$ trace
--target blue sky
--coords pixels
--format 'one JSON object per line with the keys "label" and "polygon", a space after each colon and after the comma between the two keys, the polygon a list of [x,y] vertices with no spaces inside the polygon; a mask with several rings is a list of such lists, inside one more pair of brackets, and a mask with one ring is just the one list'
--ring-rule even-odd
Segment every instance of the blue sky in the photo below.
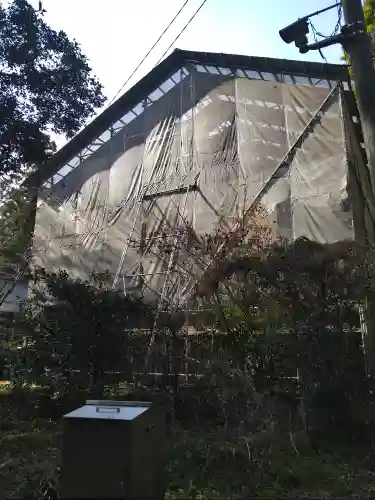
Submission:
{"label": "blue sky", "polygon": [[[46,20],[52,27],[66,31],[69,37],[74,38],[80,43],[85,53],[89,58],[94,71],[104,85],[105,94],[111,99],[117,92],[182,4],[184,0],[44,0],[44,5],[47,11]],[[207,0],[206,4],[176,44],[178,48],[195,50],[242,54],[293,59],[322,61],[318,52],[301,55],[293,44],[289,45],[284,44],[278,34],[279,29],[291,23],[299,17],[333,4],[336,0]],[[152,68],[166,49],[200,4],[202,0],[190,0],[177,22],[132,80],[127,87],[132,85]],[[337,20],[337,11],[335,9],[314,18],[314,23],[319,31],[328,34],[332,32]],[[324,50],[328,62],[340,62],[341,49],[338,45]],[[29,0],[33,5],[37,6],[37,0]]]}

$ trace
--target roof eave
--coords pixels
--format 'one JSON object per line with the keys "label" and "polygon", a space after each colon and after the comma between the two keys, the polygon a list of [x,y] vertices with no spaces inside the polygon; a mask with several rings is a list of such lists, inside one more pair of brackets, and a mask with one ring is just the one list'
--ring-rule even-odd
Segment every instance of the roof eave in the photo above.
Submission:
{"label": "roof eave", "polygon": [[131,109],[160,85],[170,76],[188,63],[217,66],[226,68],[247,69],[263,72],[298,75],[332,80],[349,81],[348,69],[346,65],[337,65],[320,63],[238,55],[188,51],[176,49],[164,60],[152,70],[78,133],[35,172],[29,176],[25,183],[28,187],[37,188],[79,153],[82,149],[93,141],[102,133],[123,116],[127,109]]}

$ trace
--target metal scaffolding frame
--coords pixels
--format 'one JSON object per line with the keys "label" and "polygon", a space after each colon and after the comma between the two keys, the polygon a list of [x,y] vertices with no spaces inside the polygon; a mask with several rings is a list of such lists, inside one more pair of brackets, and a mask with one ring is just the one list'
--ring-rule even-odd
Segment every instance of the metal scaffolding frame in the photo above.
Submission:
{"label": "metal scaffolding frame", "polygon": [[[335,94],[340,86],[345,92],[349,77],[346,66],[230,55],[189,52],[177,50],[107,109],[57,153],[46,165],[28,179],[28,185],[32,188],[38,185],[40,192],[41,205],[50,201],[56,189],[64,188],[64,180],[77,168],[84,168],[87,161],[130,123],[138,117],[142,118],[144,112],[177,85],[196,73],[202,73],[255,80],[323,87],[331,90],[329,97]],[[174,307],[185,306],[189,296],[187,283],[190,270],[177,263],[175,257],[179,250],[178,243],[183,226],[186,230],[192,223],[183,219],[188,196],[205,196],[200,191],[197,182],[187,178],[183,184],[173,189],[165,189],[162,182],[157,185],[143,184],[142,191],[137,202],[136,215],[131,232],[126,239],[117,270],[113,278],[112,287],[117,289],[121,282],[124,292],[128,292],[126,281],[130,280],[136,283],[135,289],[147,288],[158,296],[161,304],[165,301],[166,295],[173,292],[171,285],[171,274],[178,272],[187,278],[176,285],[181,288],[174,302]],[[147,251],[153,253],[142,234],[136,234],[135,228],[138,223],[142,229],[150,212],[156,205],[159,198],[175,199],[179,198],[175,207],[178,219],[169,233],[175,243],[169,258],[165,260],[166,271],[153,273],[144,272],[142,263]],[[267,183],[268,187],[282,167],[287,166],[293,152],[299,145],[309,127],[313,127],[321,109],[319,109],[303,133],[295,138],[295,142],[283,159],[278,159],[278,165],[271,179]],[[128,271],[124,274],[122,270],[130,247],[138,249],[138,264],[132,266],[127,262]],[[160,290],[153,287],[148,278],[157,274],[164,275],[164,282]],[[208,97],[201,100],[200,107],[211,105]],[[230,125],[224,122],[217,124],[217,128],[224,128]],[[219,95],[222,100],[231,99],[231,96]],[[244,207],[244,213],[248,212],[248,207]],[[208,133],[218,133],[215,129]],[[199,106],[195,112],[199,113]]]}
{"label": "metal scaffolding frame", "polygon": [[[245,222],[248,215],[253,207],[260,199],[272,186],[280,177],[280,171],[283,170],[283,175],[285,175],[285,171],[289,168],[292,160],[297,150],[302,147],[304,141],[314,130],[315,125],[319,122],[323,114],[329,106],[335,96],[340,92],[344,92],[343,84],[339,81],[331,90],[327,97],[321,104],[305,127],[298,136],[287,152],[275,168],[272,174],[259,191],[248,207],[246,207],[241,218],[229,229],[228,236],[230,239]],[[203,271],[202,275],[207,274],[210,270],[215,261],[220,255],[226,243],[221,244],[212,258]],[[192,298],[193,288],[192,286],[189,292],[184,298],[183,301],[179,303],[179,307],[185,307],[190,298]]]}
{"label": "metal scaffolding frame", "polygon": [[275,82],[331,88],[338,82],[349,82],[347,66],[329,64],[235,55],[185,51],[177,49],[175,51],[96,118],[53,156],[45,165],[41,165],[37,172],[30,176],[27,183],[30,187],[42,187],[47,191],[57,183],[61,182],[65,176],[80,165],[112,137],[135,118],[143,113],[145,100],[149,106],[158,100],[188,75],[187,67],[194,67],[197,72]]}

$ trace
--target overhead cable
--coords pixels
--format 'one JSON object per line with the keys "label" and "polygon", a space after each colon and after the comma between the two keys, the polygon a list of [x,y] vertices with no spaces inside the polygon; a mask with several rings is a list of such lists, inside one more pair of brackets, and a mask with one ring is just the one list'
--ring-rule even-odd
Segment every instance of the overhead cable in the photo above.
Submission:
{"label": "overhead cable", "polygon": [[[330,35],[326,35],[317,30],[311,20],[309,20],[309,24],[314,37],[314,41],[318,43],[318,37],[320,37],[325,39],[329,38],[338,34],[340,30],[342,22],[342,15],[343,13],[342,2],[339,2],[336,4],[337,8],[337,21],[335,26],[331,34]],[[325,63],[329,63],[328,62],[323,53],[321,49],[318,49],[320,55],[325,62]]]}
{"label": "overhead cable", "polygon": [[155,66],[159,64],[161,62],[168,52],[173,46],[183,33],[191,23],[208,0],[203,0],[199,7],[198,8],[187,23],[166,50],[158,61]]}
{"label": "overhead cable", "polygon": [[[125,82],[120,89],[112,99],[109,103],[108,106],[114,101],[141,66],[146,59],[154,49],[175,21],[190,0],[185,0],[184,4],[180,8],[176,14],[150,49]],[[168,52],[196,17],[207,1],[208,0],[203,0],[200,5],[183,28],[175,38],[164,53],[156,64],[159,64]],[[16,277],[13,283],[13,287],[9,290],[6,296],[13,290],[17,282],[24,274],[28,267],[28,261],[25,267],[19,271],[21,276]],[[39,210],[40,207],[45,204],[52,194],[57,186],[53,187],[48,195],[36,209]],[[0,306],[5,298],[6,297],[0,297]]]}
{"label": "overhead cable", "polygon": [[[190,0],[185,0],[183,4],[179,9],[175,15],[150,49],[137,66],[133,71],[121,88],[117,93],[112,99],[108,105],[108,106],[112,103],[134,75],[139,68],[154,49],[159,42],[169,29],[176,20],[186,6]],[[57,184],[53,186],[48,194],[36,208],[38,210],[49,200],[54,192],[58,186]],[[0,306],[2,302],[2,298],[0,296]],[[40,3],[39,8],[43,7]]]}
{"label": "overhead cable", "polygon": [[111,105],[126,86],[141,66],[145,61],[161,40],[176,20],[186,6],[190,0],[185,0],[184,4],[180,8],[173,18],[152,46],[133,71],[119,90],[111,100],[107,106]]}

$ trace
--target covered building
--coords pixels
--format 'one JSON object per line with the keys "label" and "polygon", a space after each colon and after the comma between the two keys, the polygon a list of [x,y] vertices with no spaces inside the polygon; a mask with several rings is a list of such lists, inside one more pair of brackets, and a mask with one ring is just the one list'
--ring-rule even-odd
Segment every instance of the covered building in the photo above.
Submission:
{"label": "covered building", "polygon": [[[177,307],[187,302],[197,276],[192,271],[194,264],[178,245],[187,234],[200,235],[212,232],[223,220],[230,231],[257,202],[263,206],[276,233],[292,240],[302,236],[321,242],[332,242],[353,237],[352,210],[348,199],[349,171],[348,166],[354,150],[359,162],[363,162],[359,124],[348,83],[348,72],[346,66],[231,55],[203,53],[176,50],[64,146],[32,180],[40,185],[33,250],[34,263],[51,271],[64,268],[73,276],[89,279],[93,273],[108,273],[109,285],[127,291],[137,289],[150,298],[164,300]],[[168,255],[160,251],[160,242],[167,239],[171,249]]]}

